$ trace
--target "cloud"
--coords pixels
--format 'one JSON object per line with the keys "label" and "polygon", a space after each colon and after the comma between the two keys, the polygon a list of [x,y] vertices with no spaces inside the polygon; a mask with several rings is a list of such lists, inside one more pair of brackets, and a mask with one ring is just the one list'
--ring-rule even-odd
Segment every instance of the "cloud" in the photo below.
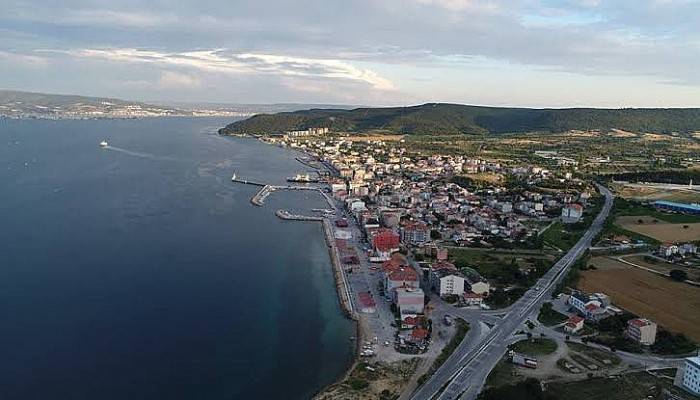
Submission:
{"label": "cloud", "polygon": [[160,88],[167,89],[197,89],[201,87],[201,79],[195,76],[178,72],[166,70],[162,72],[158,84]]}
{"label": "cloud", "polygon": [[26,54],[22,54],[0,50],[0,60],[11,63],[29,67],[44,67],[48,65],[48,61],[46,58],[38,56]]}
{"label": "cloud", "polygon": [[173,66],[194,69],[202,71],[232,74],[261,74],[285,76],[314,77],[335,80],[347,80],[366,84],[377,90],[394,90],[396,86],[392,82],[373,71],[356,67],[346,62],[330,59],[319,59],[267,54],[245,53],[234,53],[221,49],[178,52],[165,52],[150,50],[123,48],[117,49],[82,49],[56,52],[68,54],[75,57],[100,59],[119,62],[156,64],[162,66]]}

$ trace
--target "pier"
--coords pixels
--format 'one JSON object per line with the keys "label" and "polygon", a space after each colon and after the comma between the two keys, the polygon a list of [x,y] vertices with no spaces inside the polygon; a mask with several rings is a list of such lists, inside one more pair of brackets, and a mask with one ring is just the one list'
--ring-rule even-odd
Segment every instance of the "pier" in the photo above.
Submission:
{"label": "pier", "polygon": [[276,215],[280,218],[285,220],[308,221],[324,221],[323,217],[311,216],[307,216],[303,215],[293,214],[285,210],[277,210]]}

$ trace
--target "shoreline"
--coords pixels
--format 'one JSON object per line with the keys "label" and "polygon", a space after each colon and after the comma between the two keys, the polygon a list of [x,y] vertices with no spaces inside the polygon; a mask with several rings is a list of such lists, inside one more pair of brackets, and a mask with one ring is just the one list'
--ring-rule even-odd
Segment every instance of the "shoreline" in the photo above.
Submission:
{"label": "shoreline", "polygon": [[[354,321],[355,329],[355,343],[352,360],[343,373],[333,381],[325,385],[314,394],[312,398],[316,399],[328,390],[327,389],[346,380],[358,365],[362,348],[362,344],[367,339],[364,327],[366,323],[361,315],[354,309],[351,291],[340,261],[340,255],[334,239],[332,224],[328,216],[319,217],[310,219],[294,218],[287,218],[284,210],[277,210],[276,215],[282,220],[296,220],[306,222],[321,222],[322,226],[324,239],[327,247],[334,278],[337,297],[341,311],[348,319]],[[266,185],[251,198],[251,203],[256,206],[263,206],[265,198],[278,188],[271,185]],[[332,209],[336,210],[336,206],[328,194],[324,192],[322,187],[306,188],[299,187],[299,189],[318,191],[324,198]],[[301,153],[308,157],[318,157],[310,152],[286,148],[288,150]],[[249,135],[234,135],[238,137],[244,137],[254,139],[266,144],[270,144],[259,138]],[[319,161],[320,166],[319,170],[324,169],[333,174],[332,170],[323,162]],[[296,161],[305,166],[311,166],[301,161],[299,157],[295,157]]]}

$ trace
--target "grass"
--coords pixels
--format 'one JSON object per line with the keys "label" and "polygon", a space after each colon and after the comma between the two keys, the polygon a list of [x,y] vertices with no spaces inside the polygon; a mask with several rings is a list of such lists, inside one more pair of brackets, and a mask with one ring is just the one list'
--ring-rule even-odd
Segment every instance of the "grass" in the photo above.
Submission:
{"label": "grass", "polygon": [[575,382],[554,382],[547,384],[546,392],[557,399],[578,400],[636,400],[648,398],[660,398],[662,390],[666,389],[678,394],[683,393],[680,389],[676,388],[669,382],[658,378],[645,372],[624,374],[618,378],[596,378]]}
{"label": "grass", "polygon": [[427,381],[433,373],[439,369],[440,367],[449,357],[460,344],[468,332],[470,328],[469,324],[465,321],[461,319],[456,319],[456,325],[457,331],[449,343],[447,343],[433,363],[429,370],[418,379],[418,384],[421,385]]}
{"label": "grass", "polygon": [[558,312],[558,311],[552,309],[551,303],[545,303],[540,310],[537,318],[539,322],[540,322],[546,326],[551,326],[559,324],[566,321],[568,318],[568,316]]}
{"label": "grass", "polygon": [[564,224],[560,222],[555,222],[550,228],[545,231],[542,235],[544,242],[561,250],[566,251],[573,247],[582,235],[586,228],[582,223],[568,224]]}
{"label": "grass", "polygon": [[[567,346],[573,351],[580,353],[598,362],[602,365],[618,365],[621,361],[619,357],[611,353],[589,347],[582,344],[577,343],[567,342]],[[610,362],[606,362],[607,359]]]}
{"label": "grass", "polygon": [[534,339],[529,339],[518,342],[512,345],[511,349],[519,353],[532,356],[545,355],[552,354],[557,350],[557,346],[556,342],[550,339],[545,339],[538,338]]}
{"label": "grass", "polygon": [[486,383],[486,387],[498,387],[504,385],[511,384],[521,379],[520,375],[516,375],[516,370],[513,364],[508,359],[505,355],[497,364],[487,377]]}
{"label": "grass", "polygon": [[696,223],[700,222],[700,216],[674,213],[669,213],[660,211],[655,208],[632,201],[627,200],[620,198],[616,198],[614,204],[614,216],[647,216],[671,223]]}

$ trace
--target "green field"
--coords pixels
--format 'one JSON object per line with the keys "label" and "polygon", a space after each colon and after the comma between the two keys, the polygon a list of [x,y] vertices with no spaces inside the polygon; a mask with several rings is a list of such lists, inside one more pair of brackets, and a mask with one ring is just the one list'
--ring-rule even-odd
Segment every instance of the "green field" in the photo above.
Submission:
{"label": "green field", "polygon": [[557,343],[550,339],[542,339],[538,338],[536,339],[529,339],[518,342],[512,345],[511,349],[519,353],[532,356],[545,355],[553,353],[557,350]]}

